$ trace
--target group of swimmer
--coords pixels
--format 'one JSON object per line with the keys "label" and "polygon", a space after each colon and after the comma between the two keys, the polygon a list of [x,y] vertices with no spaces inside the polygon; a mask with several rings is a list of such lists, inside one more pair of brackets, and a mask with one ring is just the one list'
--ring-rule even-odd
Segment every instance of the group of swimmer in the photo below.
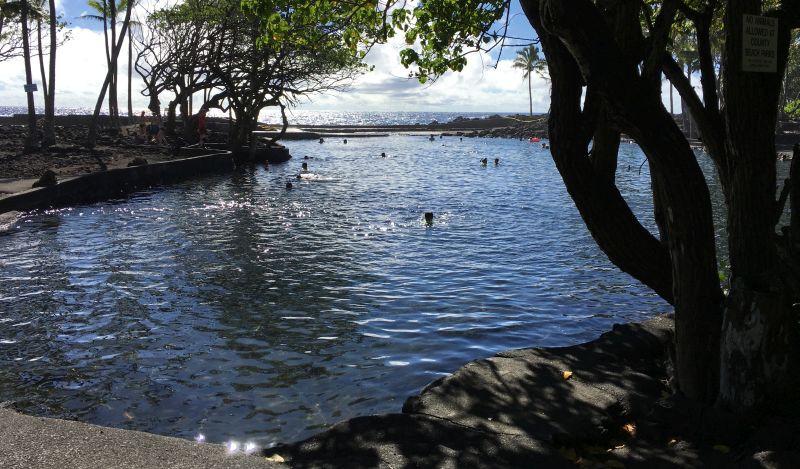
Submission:
{"label": "group of swimmer", "polygon": [[[488,158],[484,158],[479,161],[482,166],[488,166]],[[302,171],[305,172],[308,170],[308,166],[306,162],[302,162]],[[294,185],[290,182],[286,182],[286,189],[292,189]],[[500,162],[500,158],[494,158],[494,165],[499,166]],[[546,143],[541,143],[543,149],[549,149],[549,145]],[[302,173],[299,173],[294,177],[298,180],[302,179]],[[431,141],[435,141],[435,136],[432,134],[427,138]],[[381,152],[380,156],[383,158],[387,158],[387,154],[385,152]],[[325,138],[319,138],[319,143],[321,144],[325,142]],[[347,145],[347,139],[343,139],[342,143]],[[310,157],[306,155],[303,159],[310,159]],[[463,137],[460,137],[460,140],[463,141]],[[442,137],[440,134],[440,140]]]}

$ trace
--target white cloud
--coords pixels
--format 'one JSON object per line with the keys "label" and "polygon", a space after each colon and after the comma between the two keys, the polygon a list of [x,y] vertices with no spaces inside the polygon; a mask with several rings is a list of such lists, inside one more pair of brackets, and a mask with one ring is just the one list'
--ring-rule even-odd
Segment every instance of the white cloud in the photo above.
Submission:
{"label": "white cloud", "polygon": [[[527,81],[523,81],[520,71],[511,68],[511,61],[502,60],[496,68],[487,67],[495,62],[488,54],[471,54],[463,73],[447,73],[433,84],[421,85],[414,79],[407,79],[408,71],[399,62],[399,52],[404,46],[400,37],[387,44],[376,46],[369,54],[368,61],[376,69],[360,77],[347,92],[314,96],[311,103],[300,105],[304,109],[399,111],[435,110],[442,111],[513,111],[526,112],[528,108]],[[73,27],[71,40],[58,49],[56,84],[56,106],[72,108],[93,108],[106,73],[105,54],[102,31],[94,31],[84,27]],[[23,61],[19,59],[0,63],[0,104],[11,106],[25,106],[26,100],[22,87],[25,81]],[[543,112],[547,110],[549,99],[549,85],[536,76],[533,81],[534,111]],[[126,110],[127,47],[124,47],[119,62],[119,99],[122,112]],[[134,70],[133,96],[134,110],[146,109],[147,99],[138,93],[144,86]],[[44,105],[41,90],[35,97],[37,106]],[[34,81],[41,86],[38,67],[34,67]]]}
{"label": "white cloud", "polygon": [[[107,72],[103,33],[76,26],[72,31],[72,39],[59,48],[57,54],[56,85],[56,106],[63,108],[78,108],[93,109]],[[0,63],[0,101],[4,106],[26,106],[26,97],[22,87],[25,82],[24,63],[22,58]],[[119,100],[121,111],[127,112],[127,47],[124,47],[120,58],[119,81]],[[146,109],[147,99],[137,93],[143,87],[134,70],[133,97],[134,108]],[[38,64],[33,65],[33,82],[38,84],[39,90],[34,96],[37,107],[44,106],[41,79]]]}
{"label": "white cloud", "polygon": [[[347,91],[314,96],[308,101],[301,101],[300,109],[315,110],[414,111],[489,111],[526,113],[528,109],[528,85],[520,70],[512,68],[512,60],[502,60],[495,66],[496,59],[485,53],[475,53],[468,56],[467,65],[461,73],[449,72],[431,84],[421,85],[414,79],[408,79],[408,71],[400,64],[399,53],[405,46],[401,34],[383,45],[377,45],[370,52],[366,60],[375,70],[359,77]],[[58,49],[56,84],[56,106],[64,108],[81,108],[89,110],[93,108],[106,73],[106,68],[103,33],[80,25],[72,28],[72,39]],[[25,81],[22,59],[0,62],[0,106],[26,106],[26,97],[22,87]],[[532,80],[533,112],[547,112],[549,105],[549,83],[535,75]],[[127,110],[127,45],[119,61],[119,103],[124,114]],[[146,108],[148,100],[139,93],[143,86],[138,74],[133,71],[133,104],[135,114]],[[38,65],[34,64],[34,82],[38,83],[40,90],[35,96],[37,106],[44,106]],[[662,94],[665,105],[669,109],[668,81],[663,81]],[[679,112],[681,100],[674,92],[674,112]],[[162,96],[162,103],[169,99]]]}
{"label": "white cloud", "polygon": [[[527,81],[523,80],[520,71],[511,68],[511,61],[503,60],[494,69],[495,60],[485,53],[470,54],[466,68],[460,73],[448,73],[431,84],[423,85],[408,77],[408,71],[400,63],[399,53],[405,46],[401,33],[387,44],[374,47],[368,57],[368,63],[376,69],[359,77],[348,91],[314,96],[300,105],[304,109],[400,111],[528,111]],[[92,109],[106,74],[105,54],[103,33],[94,26],[79,20],[72,29],[72,39],[59,48],[56,79],[56,105],[60,107]],[[14,106],[24,106],[26,98],[21,86],[25,83],[22,59],[0,63],[0,104]],[[536,76],[533,82],[534,110],[538,112],[546,111],[549,103],[549,85]],[[126,110],[127,47],[124,47],[119,62],[119,99],[122,110]],[[146,109],[147,99],[139,94],[143,83],[133,71],[133,100],[135,109]],[[85,3],[77,0],[58,0],[60,12],[66,7],[74,11],[85,8]],[[164,5],[162,0],[142,0],[147,10],[152,10],[155,4]],[[41,90],[35,97],[38,107],[44,103]],[[34,79],[41,86],[41,79],[35,66]],[[170,4],[176,0],[165,0]]]}
{"label": "white cloud", "polygon": [[[527,80],[523,80],[521,71],[512,68],[512,60],[501,60],[494,69],[496,59],[485,53],[476,53],[469,55],[467,65],[461,73],[449,72],[431,84],[422,85],[415,79],[408,79],[408,71],[400,64],[399,51],[405,46],[401,37],[391,39],[388,44],[375,46],[368,55],[367,62],[376,69],[358,78],[348,92],[312,97],[312,103],[301,107],[305,109],[355,109],[379,111],[511,111],[528,112],[528,97]],[[545,112],[549,105],[549,84],[536,75],[532,80],[534,112]]]}

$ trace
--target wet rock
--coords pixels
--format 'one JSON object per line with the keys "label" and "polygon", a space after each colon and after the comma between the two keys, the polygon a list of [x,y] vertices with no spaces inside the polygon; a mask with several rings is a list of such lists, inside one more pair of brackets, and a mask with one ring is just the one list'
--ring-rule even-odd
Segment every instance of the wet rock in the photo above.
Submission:
{"label": "wet rock", "polygon": [[62,154],[66,154],[76,152],[81,152],[81,147],[77,145],[69,144],[55,144],[48,147],[48,151],[52,153]]}
{"label": "wet rock", "polygon": [[38,187],[51,187],[56,185],[57,183],[56,173],[49,169],[44,172],[40,179],[31,186],[35,188]]}
{"label": "wet rock", "polygon": [[128,163],[127,167],[140,166],[147,165],[148,161],[144,158],[140,157],[136,157]]}
{"label": "wet rock", "polygon": [[800,452],[794,451],[763,451],[753,455],[750,462],[753,464],[746,464],[741,467],[754,468],[777,469],[787,469],[800,467]]}

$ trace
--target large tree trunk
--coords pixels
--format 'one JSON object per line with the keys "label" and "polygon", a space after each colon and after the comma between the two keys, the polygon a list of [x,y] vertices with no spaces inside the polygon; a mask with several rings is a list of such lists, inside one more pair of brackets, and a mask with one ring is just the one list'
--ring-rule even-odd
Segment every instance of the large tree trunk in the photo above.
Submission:
{"label": "large tree trunk", "polygon": [[[707,403],[716,398],[718,384],[719,342],[722,296],[718,280],[710,197],[707,185],[688,143],[660,101],[660,95],[652,92],[652,85],[639,77],[636,66],[622,52],[597,7],[588,0],[577,0],[565,3],[560,0],[522,0],[522,5],[538,34],[547,58],[553,85],[551,119],[552,152],[567,187],[592,234],[613,262],[645,283],[647,278],[660,278],[666,269],[671,275],[676,317],[676,368],[679,388],[690,398]],[[643,229],[631,230],[638,224],[613,184],[586,169],[586,126],[580,117],[580,105],[582,80],[600,96],[615,122],[641,145],[651,165],[655,190],[667,211],[665,223],[668,251],[659,262],[644,264],[643,259],[665,250],[658,240]],[[623,256],[633,259],[625,267],[617,259]],[[604,189],[592,195],[586,191]]]}
{"label": "large tree trunk", "polygon": [[[45,69],[43,47],[42,41],[41,20],[37,20],[37,32],[40,72],[42,77],[42,83],[44,99],[45,115],[42,131],[43,133],[42,144],[45,148],[55,144],[55,136],[53,120],[52,101],[52,88],[49,83]],[[54,46],[53,27],[52,23],[53,19],[53,14],[51,10],[50,19],[51,22],[50,31],[51,36],[50,41],[50,50],[51,62],[55,51]],[[53,75],[52,69],[49,74]]]}
{"label": "large tree trunk", "polygon": [[720,400],[724,404],[743,412],[762,406],[770,398],[787,394],[797,358],[797,325],[792,309],[792,295],[781,273],[775,240],[775,221],[770,209],[775,203],[776,176],[774,135],[781,81],[788,53],[790,29],[779,21],[778,48],[779,62],[775,73],[742,71],[743,14],[760,14],[761,2],[756,0],[728,0],[726,11],[726,45],[724,57],[724,109],[727,152],[726,169],[729,175],[728,228],[732,282],[723,325]]}
{"label": "large tree trunk", "polygon": [[187,94],[187,88],[183,88],[180,94],[178,103],[183,122],[183,137],[188,141],[192,141],[196,139],[196,129],[193,123],[193,116],[189,112]]}
{"label": "large tree trunk", "polygon": [[132,83],[133,61],[132,34],[132,30],[129,26],[128,31],[128,76],[127,85],[128,109],[128,115],[131,120],[134,116],[133,112],[132,99]]}
{"label": "large tree trunk", "polygon": [[45,117],[44,130],[45,144],[51,145],[56,143],[55,131],[54,127],[55,93],[56,62],[57,42],[57,17],[55,0],[49,0],[50,37],[49,74],[48,91],[45,106]]}
{"label": "large tree trunk", "polygon": [[529,95],[529,115],[533,117],[532,108],[532,88],[531,77],[532,71],[528,69],[528,75]]}
{"label": "large tree trunk", "polygon": [[[118,128],[120,124],[119,119],[118,90],[118,53],[116,57],[112,55],[112,67],[113,71],[110,84],[109,95],[111,102],[111,126]],[[110,0],[108,4],[110,9],[111,37],[111,42],[113,48],[117,42],[117,31],[116,27],[117,21],[117,13],[115,0]],[[120,34],[120,40],[123,40],[124,34]]]}
{"label": "large tree trunk", "polygon": [[[173,136],[175,135],[176,121],[177,117],[176,114],[176,110],[178,103],[177,98],[168,103],[167,108],[167,119],[165,125],[165,131],[168,135]],[[184,123],[185,126],[189,123]]]}
{"label": "large tree trunk", "polygon": [[234,109],[235,117],[235,121],[231,123],[231,129],[229,141],[229,149],[232,151],[236,151],[241,148],[249,145],[250,134],[256,127],[257,123],[257,119],[245,111],[238,109]]}
{"label": "large tree trunk", "polygon": [[[107,62],[107,67],[111,68],[112,60],[112,55],[113,43],[110,43],[108,35],[108,0],[102,0],[103,14],[102,22],[103,20],[104,43]],[[108,108],[109,118],[112,119],[113,113],[113,101],[109,95]]]}
{"label": "large tree trunk", "polygon": [[37,19],[36,23],[37,29],[37,43],[38,61],[40,70],[40,74],[42,83],[42,90],[45,103],[47,100],[48,91],[47,84],[47,77],[44,64],[44,53],[42,35],[42,28],[41,19]]}
{"label": "large tree trunk", "polygon": [[[26,81],[28,85],[32,85],[32,75],[30,49],[29,39],[28,14],[29,5],[27,0],[22,2],[21,14],[23,47],[23,53]],[[27,97],[28,117],[28,131],[24,145],[24,153],[30,153],[37,149],[36,128],[36,114],[33,91],[26,92]]]}
{"label": "large tree trunk", "polygon": [[[106,77],[103,84],[94,110],[93,117],[90,123],[89,130],[85,146],[93,149],[96,143],[99,115],[102,104],[105,98],[105,94],[113,77],[113,67],[109,66]],[[116,44],[114,44],[111,59],[112,64],[116,62],[123,44],[123,39],[129,24],[133,1],[127,3],[126,15],[123,24],[120,41]]]}

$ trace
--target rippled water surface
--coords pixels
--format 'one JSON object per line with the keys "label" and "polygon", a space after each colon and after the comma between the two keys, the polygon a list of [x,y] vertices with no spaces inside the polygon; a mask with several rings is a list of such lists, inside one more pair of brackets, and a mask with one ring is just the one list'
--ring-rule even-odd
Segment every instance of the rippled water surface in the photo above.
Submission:
{"label": "rippled water surface", "polygon": [[[22,411],[190,438],[202,432],[209,440],[248,439],[262,445],[297,439],[351,416],[400,410],[403,400],[431,381],[469,361],[509,348],[573,344],[593,338],[616,322],[636,320],[670,309],[663,301],[610,264],[595,245],[567,195],[549,155],[537,145],[512,140],[444,138],[431,143],[425,137],[395,136],[341,141],[290,143],[294,159],[283,165],[251,168],[137,194],[125,200],[26,216],[0,239],[0,401],[9,400]],[[627,199],[650,225],[647,167],[637,173],[643,157],[636,146],[623,145],[618,179]],[[433,226],[426,226],[421,215],[428,210],[436,213]],[[304,160],[310,168],[301,180],[294,179]]]}

